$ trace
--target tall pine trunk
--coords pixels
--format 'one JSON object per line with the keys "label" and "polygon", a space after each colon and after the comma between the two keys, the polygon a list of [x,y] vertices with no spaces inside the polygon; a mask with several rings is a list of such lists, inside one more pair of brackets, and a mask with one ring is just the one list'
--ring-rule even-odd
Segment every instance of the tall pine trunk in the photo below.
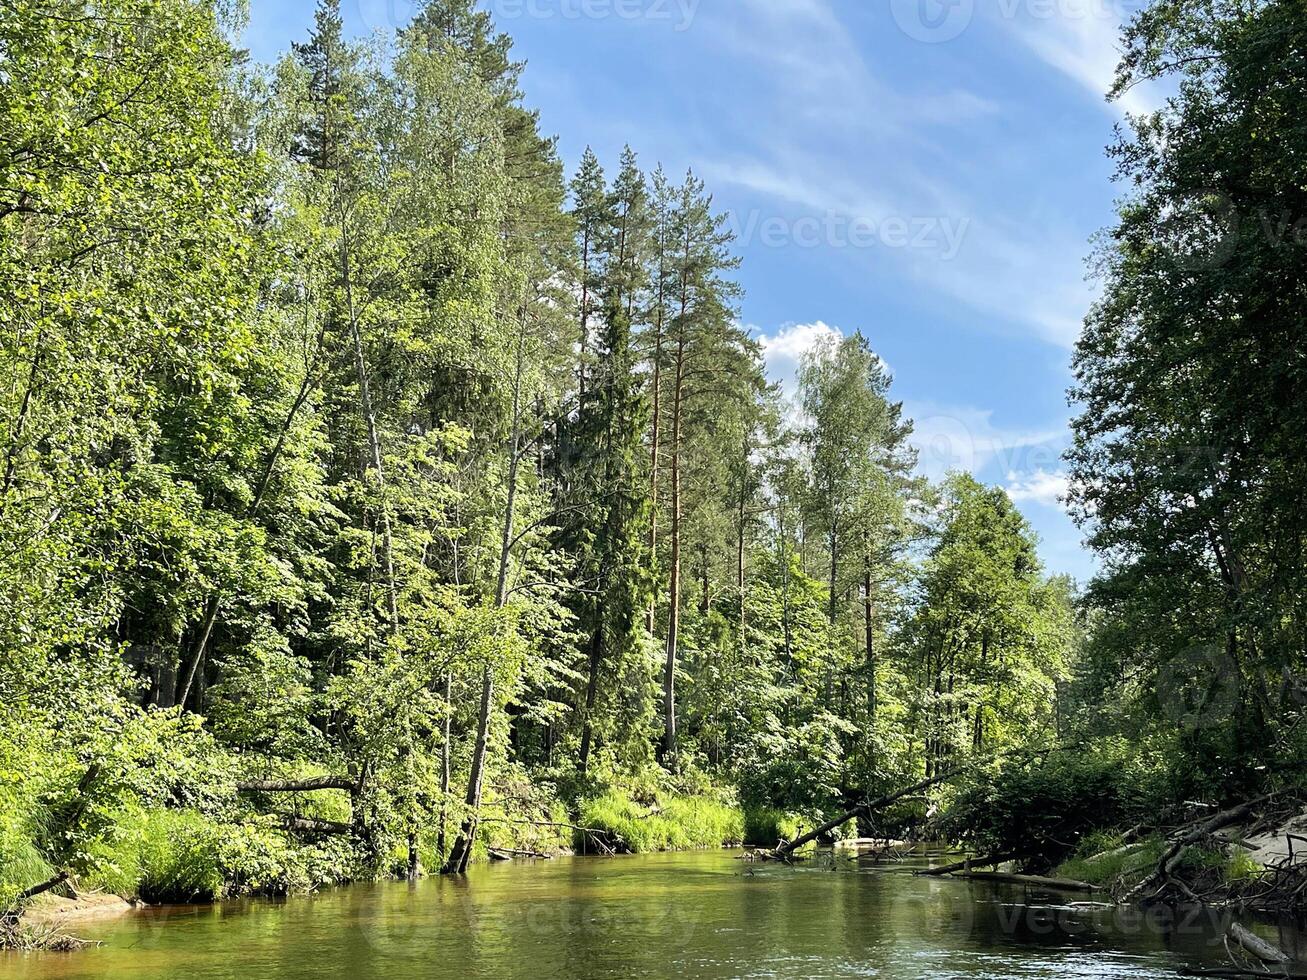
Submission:
{"label": "tall pine trunk", "polygon": [[669,611],[664,678],[664,756],[670,759],[675,757],[677,744],[675,690],[675,677],[680,614],[682,530],[681,495],[681,440],[685,352],[684,323],[678,342],[672,412],[671,485],[671,549],[668,593]]}

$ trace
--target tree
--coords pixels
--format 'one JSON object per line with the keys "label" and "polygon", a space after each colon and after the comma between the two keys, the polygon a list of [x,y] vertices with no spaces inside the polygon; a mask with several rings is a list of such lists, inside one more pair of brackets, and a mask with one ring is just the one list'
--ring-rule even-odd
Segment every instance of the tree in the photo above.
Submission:
{"label": "tree", "polygon": [[[1114,95],[1149,80],[1164,79],[1177,92],[1159,114],[1134,121],[1110,150],[1130,191],[1099,254],[1105,287],[1076,350],[1074,396],[1080,405],[1071,452],[1071,502],[1092,546],[1104,557],[1104,572],[1089,590],[1105,641],[1099,653],[1119,657],[1121,674],[1142,670],[1152,683],[1114,691],[1128,694],[1184,752],[1259,784],[1268,755],[1295,757],[1302,744],[1287,735],[1299,714],[1283,678],[1302,671],[1303,520],[1307,475],[1299,448],[1304,406],[1295,381],[1301,356],[1304,240],[1296,221],[1303,212],[1301,98],[1307,81],[1297,53],[1307,26],[1301,6],[1281,2],[1186,4],[1159,1],[1140,13],[1128,25]],[[1230,704],[1205,706],[1235,723],[1197,726],[1172,689],[1180,681],[1234,694]]]}
{"label": "tree", "polygon": [[675,684],[682,601],[682,552],[685,515],[682,484],[687,414],[704,393],[711,390],[712,382],[726,375],[749,357],[752,349],[733,320],[733,303],[739,293],[738,286],[725,276],[739,264],[728,250],[733,237],[725,225],[725,217],[712,213],[712,201],[701,180],[688,173],[669,218],[667,263],[674,292],[669,298],[675,311],[666,323],[670,398],[669,505],[668,615],[663,689],[664,725],[663,753],[674,760],[677,745]]}

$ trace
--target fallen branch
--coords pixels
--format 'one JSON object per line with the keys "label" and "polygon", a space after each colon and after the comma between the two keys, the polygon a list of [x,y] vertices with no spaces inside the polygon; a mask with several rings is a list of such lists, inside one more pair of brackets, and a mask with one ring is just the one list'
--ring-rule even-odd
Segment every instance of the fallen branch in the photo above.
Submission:
{"label": "fallen branch", "polygon": [[488,847],[487,850],[492,857],[501,856],[505,859],[517,857],[525,858],[544,859],[552,859],[552,855],[535,851],[509,848],[495,847]]}
{"label": "fallen branch", "polygon": [[1027,855],[1019,853],[1006,853],[1002,854],[992,854],[982,857],[968,858],[959,862],[932,868],[916,870],[912,874],[920,876],[942,876],[952,874],[956,872],[970,872],[973,867],[980,867],[995,866],[1001,863],[1019,860]]}
{"label": "fallen branch", "polygon": [[1281,964],[1291,962],[1292,958],[1270,943],[1260,938],[1238,923],[1231,923],[1227,931],[1227,935],[1242,948],[1263,962],[1269,964]]}
{"label": "fallen branch", "polygon": [[15,898],[10,908],[0,915],[0,927],[11,929],[16,926],[23,913],[22,905],[31,899],[51,890],[68,881],[72,875],[66,870],[61,870],[54,876],[19,893]]}
{"label": "fallen branch", "polygon": [[771,855],[773,859],[786,860],[797,849],[828,834],[849,821],[861,816],[867,816],[904,798],[922,791],[947,780],[966,770],[970,766],[962,766],[923,780],[913,785],[870,802],[862,804],[828,821],[809,833],[801,836],[793,841],[783,842],[776,847]]}
{"label": "fallen branch", "polygon": [[1218,813],[1195,825],[1176,838],[1160,857],[1156,869],[1127,893],[1123,900],[1128,903],[1158,883],[1164,886],[1180,863],[1189,847],[1219,831],[1249,817],[1256,806],[1272,798],[1267,796]]}
{"label": "fallen branch", "polygon": [[255,780],[238,783],[236,787],[239,792],[309,792],[335,789],[353,792],[358,788],[358,781],[349,777],[337,775],[328,775],[296,780]]}
{"label": "fallen branch", "polygon": [[353,831],[353,827],[349,824],[334,821],[292,816],[282,818],[282,827],[289,831],[338,835],[350,835]]}
{"label": "fallen branch", "polygon": [[616,850],[605,841],[605,837],[611,837],[613,841],[622,846],[627,846],[625,841],[617,834],[607,830],[579,826],[574,824],[549,821],[539,821],[523,819],[514,819],[502,817],[482,817],[480,822],[487,823],[497,822],[506,824],[563,829],[568,829],[587,836],[608,856],[615,854]]}

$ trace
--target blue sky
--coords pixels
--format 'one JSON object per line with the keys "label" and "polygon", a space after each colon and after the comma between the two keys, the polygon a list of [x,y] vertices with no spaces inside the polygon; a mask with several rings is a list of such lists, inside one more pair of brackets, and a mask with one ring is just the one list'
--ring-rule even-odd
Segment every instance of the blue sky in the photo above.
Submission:
{"label": "blue sky", "polygon": [[[1062,485],[1071,345],[1095,290],[1085,276],[1091,236],[1110,222],[1116,189],[1103,151],[1125,111],[1147,108],[1145,93],[1131,93],[1122,106],[1104,101],[1115,64],[1117,29],[1132,0],[489,0],[485,3],[528,64],[524,88],[571,170],[589,143],[612,170],[624,143],[631,142],[648,170],[660,162],[675,176],[692,166],[707,180],[720,210],[730,212],[740,239],[743,320],[762,338],[773,377],[788,381],[801,354],[822,333],[862,331],[895,373],[895,392],[915,420],[923,470],[936,477],[950,467],[967,468],[986,481],[1005,486],[1040,534],[1048,569],[1086,579],[1095,566],[1057,498]],[[246,41],[256,58],[269,61],[306,32],[314,8],[309,0],[252,0]],[[357,35],[405,23],[413,9],[408,0],[344,0],[347,28]]]}

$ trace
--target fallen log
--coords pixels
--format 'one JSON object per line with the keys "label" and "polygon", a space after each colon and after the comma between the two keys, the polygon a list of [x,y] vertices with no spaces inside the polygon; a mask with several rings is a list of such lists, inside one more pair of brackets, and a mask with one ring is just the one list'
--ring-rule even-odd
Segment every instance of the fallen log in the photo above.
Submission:
{"label": "fallen log", "polygon": [[956,878],[1006,884],[1025,885],[1067,891],[1089,892],[1101,890],[1100,886],[1078,880],[1012,873],[994,872],[958,872],[950,876]]}
{"label": "fallen log", "polygon": [[1156,884],[1165,884],[1179,865],[1189,847],[1223,829],[1240,822],[1251,815],[1255,807],[1273,797],[1267,796],[1218,813],[1194,825],[1174,839],[1159,859],[1156,869],[1127,893],[1123,901],[1128,903]]}
{"label": "fallen log", "polygon": [[482,817],[480,822],[487,823],[494,822],[512,825],[568,829],[586,836],[602,850],[608,857],[616,853],[616,848],[611,846],[605,841],[605,837],[611,837],[617,846],[626,847],[626,842],[618,835],[610,831],[600,829],[583,827],[574,824],[548,821],[540,821],[525,819],[515,819],[500,817]]}
{"label": "fallen log", "polygon": [[552,859],[552,855],[536,851],[510,848],[494,847],[488,847],[487,850],[492,858],[500,857],[504,860],[515,858]]}
{"label": "fallen log", "polygon": [[1259,937],[1243,926],[1236,922],[1230,924],[1227,930],[1227,935],[1242,948],[1263,962],[1269,964],[1281,964],[1291,962],[1292,958],[1275,946]]}
{"label": "fallen log", "polygon": [[952,874],[956,872],[970,872],[973,867],[995,866],[1001,863],[1018,860],[1027,856],[1019,853],[1002,853],[970,858],[954,863],[932,868],[915,870],[912,874],[920,876],[942,876]]}
{"label": "fallen log", "polygon": [[873,812],[886,807],[908,796],[915,794],[947,780],[966,770],[969,765],[952,769],[870,802],[862,804],[826,822],[814,830],[791,841],[780,843],[772,852],[772,859],[787,860],[795,850],[824,836],[851,820],[861,816],[868,816]]}
{"label": "fallen log", "polygon": [[68,881],[72,875],[66,870],[62,870],[47,880],[32,886],[19,893],[15,898],[11,906],[0,915],[0,927],[12,929],[16,927],[23,911],[23,903],[49,891]]}
{"label": "fallen log", "polygon": [[302,779],[274,780],[252,780],[238,783],[236,787],[239,792],[309,792],[334,789],[354,792],[358,787],[358,781],[349,777],[337,775],[327,775]]}

